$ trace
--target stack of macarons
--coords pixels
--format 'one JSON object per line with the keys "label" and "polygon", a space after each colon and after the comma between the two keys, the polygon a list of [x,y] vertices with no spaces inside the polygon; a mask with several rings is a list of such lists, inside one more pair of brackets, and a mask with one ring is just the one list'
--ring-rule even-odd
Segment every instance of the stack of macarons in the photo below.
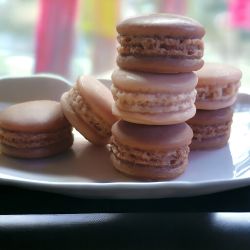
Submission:
{"label": "stack of macarons", "polygon": [[205,149],[220,148],[227,144],[230,135],[233,113],[233,105],[236,100],[242,74],[239,69],[229,65],[214,63],[205,63],[202,69],[201,69],[196,72],[198,77],[198,83],[196,88],[197,92],[196,105],[197,111],[195,116],[187,122],[192,127],[194,135],[191,145],[191,149]]}
{"label": "stack of macarons", "polygon": [[203,65],[203,43],[202,38],[205,33],[204,28],[196,21],[190,18],[171,14],[152,14],[154,15],[142,16],[128,19],[120,23],[117,27],[119,47],[117,61],[119,68],[112,73],[112,92],[114,99],[113,114],[121,119],[113,125],[111,141],[111,157],[114,167],[123,173],[136,178],[157,180],[174,178],[183,173],[188,163],[189,147],[193,134],[191,129],[185,122],[195,115],[196,109],[194,104],[196,95],[197,76],[193,71],[199,70]]}

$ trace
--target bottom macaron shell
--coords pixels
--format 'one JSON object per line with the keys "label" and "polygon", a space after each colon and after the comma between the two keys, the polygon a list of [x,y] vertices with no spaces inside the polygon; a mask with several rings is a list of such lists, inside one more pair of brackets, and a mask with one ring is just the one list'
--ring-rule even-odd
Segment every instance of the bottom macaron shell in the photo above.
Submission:
{"label": "bottom macaron shell", "polygon": [[132,123],[150,125],[168,125],[181,123],[186,121],[194,116],[196,112],[196,109],[194,105],[191,109],[190,109],[183,111],[167,113],[151,114],[147,113],[143,113],[127,112],[120,110],[114,105],[112,108],[113,114],[119,117],[124,120]]}
{"label": "bottom macaron shell", "polygon": [[43,158],[52,156],[63,152],[67,150],[72,146],[73,142],[73,134],[72,136],[67,138],[67,140],[62,141],[58,143],[49,145],[44,147],[36,148],[17,148],[13,147],[3,144],[0,145],[0,151],[4,154],[13,157],[30,159],[39,158]]}
{"label": "bottom macaron shell", "polygon": [[155,57],[143,57],[137,56],[139,57],[131,56],[118,56],[117,59],[117,63],[120,68],[127,70],[156,73],[173,73],[190,72],[198,70],[203,67],[204,61],[201,59],[193,59],[177,58]]}
{"label": "bottom macaron shell", "polygon": [[162,167],[144,166],[139,164],[135,164],[120,160],[113,154],[111,154],[111,160],[115,168],[116,169],[122,173],[126,175],[137,179],[146,180],[164,180],[173,179],[177,177],[182,174],[185,170],[188,164],[188,161],[184,162],[183,164],[179,166],[174,168],[168,167]]}
{"label": "bottom macaron shell", "polygon": [[230,132],[227,132],[229,133],[225,135],[202,140],[202,141],[193,140],[191,144],[190,145],[190,149],[193,150],[197,150],[202,149],[200,150],[207,149],[216,149],[224,147],[228,142],[230,136]]}
{"label": "bottom macaron shell", "polygon": [[95,132],[92,130],[88,124],[78,117],[78,116],[70,106],[67,101],[67,93],[64,93],[62,97],[61,98],[61,103],[64,114],[67,119],[76,130],[80,133],[88,140],[94,144],[99,145],[105,145],[109,142],[109,138],[105,138],[100,136]]}

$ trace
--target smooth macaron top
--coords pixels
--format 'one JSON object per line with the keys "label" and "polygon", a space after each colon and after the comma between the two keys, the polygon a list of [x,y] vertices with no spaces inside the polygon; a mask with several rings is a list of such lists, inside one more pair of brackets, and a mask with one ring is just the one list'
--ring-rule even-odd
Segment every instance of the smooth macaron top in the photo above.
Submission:
{"label": "smooth macaron top", "polygon": [[234,111],[232,106],[226,108],[214,110],[198,110],[197,109],[196,114],[194,117],[187,121],[188,124],[195,125],[211,125],[223,123],[230,121],[231,121],[233,114]]}
{"label": "smooth macaron top", "polygon": [[195,20],[191,18],[179,15],[170,14],[162,13],[157,13],[159,14],[154,14],[130,18],[124,21],[117,25],[117,32],[122,35],[134,35],[138,36],[143,35],[160,35],[172,37],[185,38],[199,38],[203,37],[205,33],[205,29],[200,23]]}
{"label": "smooth macaron top", "polygon": [[63,114],[60,103],[55,101],[45,100],[38,100],[36,101],[30,101],[17,104],[11,106],[7,108],[0,113],[0,128],[12,131],[21,132],[28,132],[33,133],[40,132],[38,133],[47,132],[52,132],[62,128],[70,126]]}
{"label": "smooth macaron top", "polygon": [[242,76],[242,72],[237,68],[229,65],[216,63],[205,63],[203,67],[199,70],[196,73],[198,77],[198,86],[209,85],[222,85],[231,83],[235,83],[239,82]]}
{"label": "smooth macaron top", "polygon": [[168,92],[177,93],[182,93],[188,91],[192,91],[195,87],[197,83],[198,79],[195,73],[191,72],[187,73],[171,74],[158,74],[138,72],[127,71],[120,69],[118,69],[113,72],[112,77],[112,81],[114,85],[119,89],[126,91],[136,91],[144,93]]}
{"label": "smooth macaron top", "polygon": [[112,125],[117,119],[112,113],[112,106],[114,102],[113,97],[110,90],[105,86],[98,80],[91,76],[83,76],[78,79],[77,83],[77,87],[80,94],[84,100],[100,117],[104,117],[106,122]]}
{"label": "smooth macaron top", "polygon": [[189,145],[193,136],[192,129],[185,123],[175,125],[155,126],[146,125],[142,125],[131,123],[121,120],[113,125],[112,129],[112,133],[115,138],[120,142],[125,145],[132,147],[143,149],[155,150],[174,149],[185,145]]}

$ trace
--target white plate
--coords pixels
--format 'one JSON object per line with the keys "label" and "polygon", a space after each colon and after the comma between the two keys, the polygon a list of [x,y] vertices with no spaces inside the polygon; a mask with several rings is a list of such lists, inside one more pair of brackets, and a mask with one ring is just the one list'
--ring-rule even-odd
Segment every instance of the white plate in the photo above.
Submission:
{"label": "white plate", "polygon": [[[109,159],[109,154],[107,148],[96,147],[87,142],[83,137],[76,133],[73,148],[66,153],[52,158],[33,160],[25,160],[10,158],[0,154],[0,183],[10,184],[54,192],[62,193],[74,196],[98,198],[145,198],[178,197],[191,196],[211,193],[250,185],[250,95],[246,94],[240,94],[235,109],[234,119],[229,144],[222,149],[205,151],[197,151],[190,154],[189,166],[184,174],[172,181],[152,182],[140,182],[126,177],[119,173],[113,168]],[[13,103],[37,99],[51,99],[58,100],[63,92],[69,89],[69,83],[62,79],[52,76],[36,76],[32,77],[0,79],[0,110]]]}

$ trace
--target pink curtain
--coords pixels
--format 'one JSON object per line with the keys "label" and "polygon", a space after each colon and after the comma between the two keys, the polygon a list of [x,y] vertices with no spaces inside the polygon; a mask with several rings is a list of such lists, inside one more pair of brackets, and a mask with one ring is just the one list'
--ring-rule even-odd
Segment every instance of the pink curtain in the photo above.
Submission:
{"label": "pink curtain", "polygon": [[74,40],[74,26],[76,18],[76,15],[78,0],[40,0],[40,12],[37,26],[36,47],[36,52],[35,72],[48,72],[58,74],[67,77],[69,74],[70,65],[73,48]]}
{"label": "pink curtain", "polygon": [[231,26],[242,29],[249,30],[250,30],[250,0],[231,0],[229,3],[229,18]]}

